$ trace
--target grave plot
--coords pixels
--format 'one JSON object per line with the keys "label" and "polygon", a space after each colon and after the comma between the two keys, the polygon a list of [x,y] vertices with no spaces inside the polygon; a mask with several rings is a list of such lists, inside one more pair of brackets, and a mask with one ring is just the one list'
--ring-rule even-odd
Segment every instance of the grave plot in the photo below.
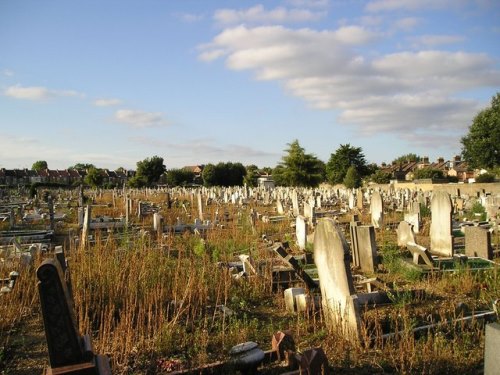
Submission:
{"label": "grave plot", "polygon": [[[418,202],[418,191],[378,191],[383,201],[383,220],[379,229],[374,227],[369,207],[374,190],[311,189],[177,188],[85,192],[93,212],[91,217],[129,217],[124,228],[91,229],[94,239],[83,246],[67,241],[65,249],[70,262],[74,309],[78,333],[91,334],[94,358],[97,353],[109,356],[112,373],[160,373],[171,370],[198,373],[213,366],[233,365],[236,357],[265,356],[256,366],[261,374],[309,370],[318,364],[327,365],[331,373],[467,373],[483,366],[484,321],[496,317],[491,302],[498,298],[499,284],[498,273],[487,271],[476,273],[461,268],[456,272],[431,272],[425,278],[401,266],[399,260],[411,253],[399,249],[394,223],[402,221],[413,199]],[[25,328],[26,320],[43,330],[40,306],[32,302],[38,299],[36,268],[42,260],[38,260],[24,272],[20,272],[13,289],[0,297],[0,331],[6,360],[0,360],[0,368],[11,372],[22,367],[19,354],[28,352],[21,344],[29,335]],[[412,238],[408,228],[400,227],[401,247],[407,246],[411,239],[430,248],[431,196],[421,196],[430,212],[419,217],[420,231]],[[271,338],[279,331],[289,331],[297,346],[289,354],[288,363],[280,358],[266,363],[266,356],[279,356]],[[74,194],[65,228],[55,228],[56,240],[66,241],[60,233],[78,234],[78,194]],[[136,215],[139,202],[150,202],[158,210],[140,218]],[[36,374],[52,365],[47,351],[36,363]],[[496,263],[497,233],[492,232],[489,240]],[[464,197],[464,215],[468,215],[467,201]],[[55,256],[50,248],[45,258]],[[472,234],[483,238],[484,232]]]}

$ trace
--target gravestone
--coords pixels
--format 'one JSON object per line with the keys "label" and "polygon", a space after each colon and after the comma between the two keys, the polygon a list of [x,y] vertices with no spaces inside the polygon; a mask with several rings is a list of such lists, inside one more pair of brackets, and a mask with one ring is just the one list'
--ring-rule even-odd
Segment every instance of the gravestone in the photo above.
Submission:
{"label": "gravestone", "polygon": [[284,213],[284,209],[282,201],[279,199],[278,198],[276,205],[277,203],[277,212],[279,215],[283,215]]}
{"label": "gravestone", "polygon": [[90,227],[91,219],[91,206],[87,205],[85,208],[84,212],[83,229],[82,227],[81,244],[82,248],[85,248],[87,244]]}
{"label": "gravestone", "polygon": [[397,231],[397,242],[398,246],[402,247],[406,247],[407,243],[411,242],[415,243],[415,239],[413,231],[411,225],[405,221],[401,221],[398,226]]}
{"label": "gravestone", "polygon": [[353,250],[358,248],[358,237],[356,233],[356,227],[360,226],[361,224],[362,223],[358,221],[358,215],[353,215],[352,220],[350,223],[350,234],[351,242],[352,256],[352,260],[354,267],[360,267],[361,262],[359,256],[360,256],[359,252]]}
{"label": "gravestone", "polygon": [[322,298],[323,310],[325,317],[325,321],[329,329],[341,331],[347,339],[358,342],[360,335],[361,320],[359,306],[353,283],[350,267],[348,246],[342,233],[331,218],[324,218],[319,221],[315,232],[314,241],[314,256],[319,278]]}
{"label": "gravestone", "polygon": [[293,190],[292,193],[292,206],[293,214],[294,216],[298,216],[300,213],[298,199],[298,194],[296,190]]}
{"label": "gravestone", "polygon": [[45,373],[50,374],[93,374],[98,375],[111,374],[108,358],[93,354],[89,336],[79,336],[71,295],[68,290],[61,267],[58,261],[54,259],[46,259],[37,270],[37,276],[39,280],[38,287],[46,337],[49,354],[50,367]]}
{"label": "gravestone", "polygon": [[363,208],[363,194],[361,189],[357,189],[356,200],[356,207],[360,210],[364,209]]}
{"label": "gravestone", "polygon": [[485,332],[485,344],[484,367],[484,375],[498,375],[500,371],[500,355],[499,357],[500,349],[500,323],[491,323],[486,325]]}
{"label": "gravestone", "polygon": [[431,252],[442,256],[449,257],[453,256],[452,218],[452,203],[449,194],[443,191],[435,191],[432,196],[431,203],[431,216],[430,239],[430,246]]}
{"label": "gravestone", "polygon": [[489,231],[483,228],[473,226],[465,227],[465,255],[473,257],[479,257],[491,260],[493,259],[493,250],[491,244],[491,235]]}
{"label": "gravestone", "polygon": [[375,191],[372,195],[371,198],[370,208],[372,225],[376,228],[381,228],[383,225],[383,202],[380,193]]}
{"label": "gravestone", "polygon": [[308,225],[305,217],[300,215],[296,217],[296,233],[297,243],[299,247],[301,250],[305,250],[307,245]]}
{"label": "gravestone", "polygon": [[198,214],[199,219],[203,221],[203,205],[201,192],[200,190],[197,194],[197,198]]}
{"label": "gravestone", "polygon": [[296,296],[301,295],[306,293],[306,290],[303,288],[287,288],[289,289],[285,289],[284,294],[285,306],[287,311],[290,312],[295,313],[293,312],[298,312],[298,308],[296,300]]}
{"label": "gravestone", "polygon": [[412,227],[414,233],[419,233],[420,229],[420,213],[417,209],[417,212],[413,212],[405,213],[404,216],[404,221],[410,224]]}
{"label": "gravestone", "polygon": [[153,225],[154,231],[160,234],[163,232],[163,224],[164,220],[162,216],[158,213],[155,212],[153,215]]}
{"label": "gravestone", "polygon": [[375,234],[374,227],[370,225],[369,226],[353,225],[351,229],[352,242],[352,248],[353,258],[358,260],[361,271],[367,273],[374,273],[376,270],[378,262],[376,247]]}

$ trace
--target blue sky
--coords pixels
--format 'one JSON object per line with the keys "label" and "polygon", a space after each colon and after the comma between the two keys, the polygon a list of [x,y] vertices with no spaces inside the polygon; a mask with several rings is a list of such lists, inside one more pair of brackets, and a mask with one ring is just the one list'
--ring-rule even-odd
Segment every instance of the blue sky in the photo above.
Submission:
{"label": "blue sky", "polygon": [[326,162],[342,143],[362,148],[368,162],[382,163],[410,152],[436,159],[441,156],[447,159],[460,152],[459,138],[465,134],[476,113],[487,105],[500,87],[500,0],[291,0],[256,2],[252,1],[164,0],[73,0],[0,0],[0,168],[29,168],[35,160],[47,160],[50,169],[63,169],[80,162],[104,168],[134,168],[137,161],[156,155],[163,157],[167,169],[190,165],[231,161],[274,167],[281,159],[288,144],[297,138],[304,149]]}

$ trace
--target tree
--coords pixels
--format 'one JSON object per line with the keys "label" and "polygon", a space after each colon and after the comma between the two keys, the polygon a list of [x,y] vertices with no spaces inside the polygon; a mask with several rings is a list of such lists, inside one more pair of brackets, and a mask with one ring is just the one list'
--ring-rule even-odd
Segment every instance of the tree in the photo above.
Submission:
{"label": "tree", "polygon": [[443,171],[436,169],[427,167],[427,168],[416,169],[414,172],[414,179],[442,179],[444,178]]}
{"label": "tree", "polygon": [[160,178],[166,169],[165,165],[163,163],[164,161],[162,157],[154,156],[137,162],[136,177],[144,182],[145,182],[145,186],[151,186],[159,181]]}
{"label": "tree", "polygon": [[369,169],[366,163],[365,157],[360,147],[353,147],[349,144],[343,145],[341,144],[334,154],[332,154],[326,166],[326,174],[328,181],[332,184],[338,184],[342,183],[350,166],[354,166],[361,178],[369,174]]}
{"label": "tree", "polygon": [[495,175],[490,173],[483,173],[476,177],[475,180],[478,183],[491,183],[495,182]]}
{"label": "tree", "polygon": [[394,164],[404,164],[410,162],[417,162],[421,160],[421,157],[413,153],[407,153],[409,154],[402,155],[398,157],[391,162]]}
{"label": "tree", "polygon": [[96,168],[93,164],[85,163],[78,163],[73,166],[70,166],[68,169],[83,170],[87,170],[91,168]]}
{"label": "tree", "polygon": [[243,181],[246,174],[246,170],[244,166],[240,163],[225,162],[220,162],[216,165],[208,164],[204,167],[202,174],[203,184],[208,187],[213,186],[239,186],[243,185]]}
{"label": "tree", "polygon": [[252,164],[245,167],[246,171],[246,173],[244,178],[244,182],[247,186],[252,187],[258,186],[257,185],[257,180],[260,176],[259,169],[257,166]]}
{"label": "tree", "polygon": [[132,188],[141,188],[147,186],[147,180],[145,176],[140,176],[136,174],[136,175],[129,179],[128,182],[128,186]]}
{"label": "tree", "polygon": [[95,188],[101,185],[103,181],[103,177],[100,170],[94,167],[90,167],[92,168],[89,168],[85,177],[84,178],[84,182],[88,185]]}
{"label": "tree", "polygon": [[216,173],[214,164],[208,163],[210,164],[205,165],[205,166],[202,172],[203,185],[207,187],[215,186],[217,182]]}
{"label": "tree", "polygon": [[361,186],[361,178],[355,166],[351,165],[348,169],[345,177],[343,181],[343,185],[344,184],[346,188],[357,188]]}
{"label": "tree", "polygon": [[374,173],[370,175],[370,181],[371,181],[377,184],[385,184],[389,183],[391,178],[391,174],[383,171],[379,169]]}
{"label": "tree", "polygon": [[178,186],[185,185],[189,183],[193,183],[194,178],[195,176],[194,172],[188,169],[171,169],[166,172],[166,183],[170,186]]}
{"label": "tree", "polygon": [[37,171],[37,172],[41,170],[48,169],[48,165],[46,161],[40,160],[35,162],[34,162],[31,168],[33,170]]}
{"label": "tree", "polygon": [[324,163],[318,159],[315,155],[306,153],[304,149],[300,145],[297,139],[288,144],[288,148],[284,151],[288,153],[282,157],[282,161],[273,171],[273,179],[277,185],[290,186],[314,187],[324,180]]}
{"label": "tree", "polygon": [[479,112],[474,118],[467,135],[461,138],[463,159],[473,168],[486,168],[491,169],[500,166],[500,93],[498,93],[491,99],[491,106]]}

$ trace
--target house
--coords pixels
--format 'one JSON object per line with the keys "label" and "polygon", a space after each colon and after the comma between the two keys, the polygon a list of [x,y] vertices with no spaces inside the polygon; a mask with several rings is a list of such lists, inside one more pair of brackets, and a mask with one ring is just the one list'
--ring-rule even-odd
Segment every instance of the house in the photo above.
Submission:
{"label": "house", "polygon": [[470,179],[475,177],[475,173],[469,166],[467,162],[461,160],[461,156],[455,156],[452,161],[449,162],[447,174],[449,176],[456,177],[459,182],[468,182]]}

